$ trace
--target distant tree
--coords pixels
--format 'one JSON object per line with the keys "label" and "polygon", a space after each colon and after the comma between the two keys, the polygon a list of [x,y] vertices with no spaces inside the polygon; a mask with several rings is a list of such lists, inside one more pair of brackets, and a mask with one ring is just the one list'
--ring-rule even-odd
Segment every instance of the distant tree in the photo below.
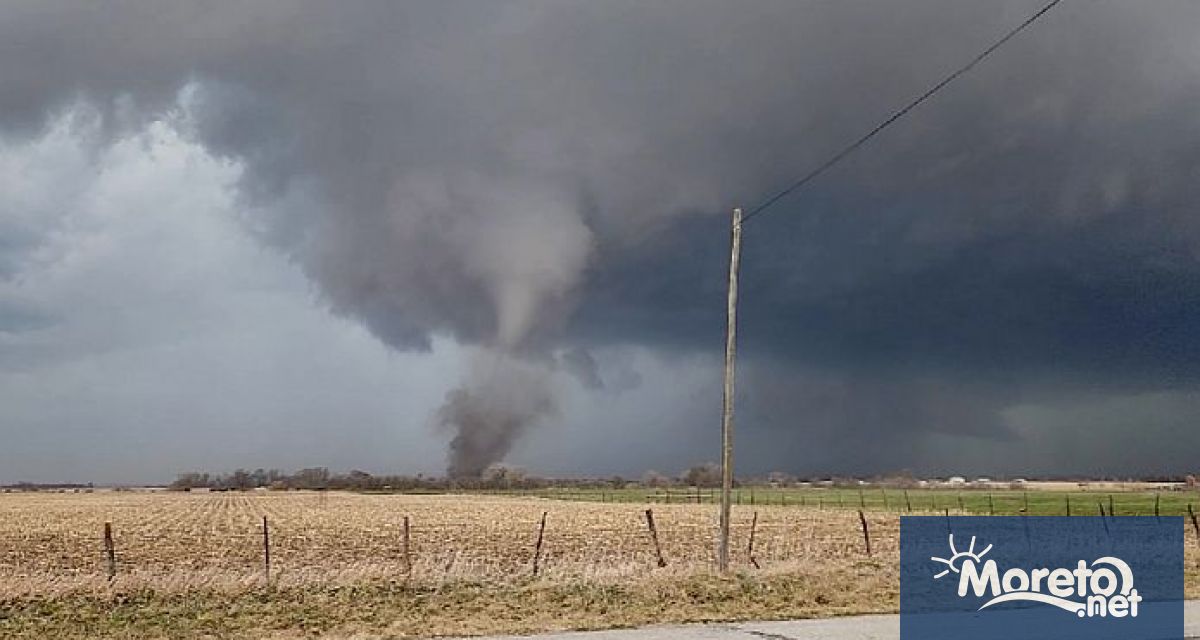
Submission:
{"label": "distant tree", "polygon": [[309,489],[321,489],[328,488],[330,481],[330,474],[328,469],[324,467],[316,467],[312,468],[301,469],[292,476],[292,485],[298,488]]}
{"label": "distant tree", "polygon": [[228,477],[224,483],[227,488],[241,490],[245,490],[254,486],[253,481],[253,477],[250,472],[239,468]]}
{"label": "distant tree", "polygon": [[768,483],[774,486],[785,487],[793,484],[797,481],[795,477],[785,472],[777,471],[773,471],[768,474],[767,479]]}
{"label": "distant tree", "polygon": [[508,466],[500,463],[496,463],[486,468],[483,472],[481,478],[483,485],[489,487],[506,489],[523,486],[526,478],[526,471],[519,467]]}
{"label": "distant tree", "polygon": [[189,491],[196,488],[206,488],[210,486],[209,474],[205,473],[191,472],[179,474],[174,482],[168,486],[168,490],[179,491]]}
{"label": "distant tree", "polygon": [[667,486],[670,484],[670,479],[658,472],[653,470],[648,470],[643,474],[641,482],[643,486],[655,488]]}
{"label": "distant tree", "polygon": [[683,475],[682,480],[684,483],[690,486],[710,488],[720,486],[722,482],[722,476],[720,466],[710,462],[690,467]]}
{"label": "distant tree", "polygon": [[329,479],[329,487],[339,489],[366,490],[378,488],[382,483],[377,479],[367,472],[359,470],[351,470],[348,474],[334,476]]}
{"label": "distant tree", "polygon": [[267,472],[262,468],[257,468],[251,475],[251,483],[253,487],[265,487],[270,482]]}

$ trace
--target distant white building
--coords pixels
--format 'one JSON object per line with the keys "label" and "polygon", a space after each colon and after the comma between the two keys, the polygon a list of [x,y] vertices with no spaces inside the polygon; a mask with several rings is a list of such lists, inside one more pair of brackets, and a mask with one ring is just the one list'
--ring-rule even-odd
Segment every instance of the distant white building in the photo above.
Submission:
{"label": "distant white building", "polygon": [[952,476],[947,480],[947,484],[958,485],[965,484],[966,482],[965,478],[961,476]]}

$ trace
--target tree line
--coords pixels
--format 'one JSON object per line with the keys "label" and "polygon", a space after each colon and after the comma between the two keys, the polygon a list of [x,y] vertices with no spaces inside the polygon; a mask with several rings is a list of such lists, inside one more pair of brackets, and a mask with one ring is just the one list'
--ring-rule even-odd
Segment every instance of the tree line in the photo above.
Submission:
{"label": "tree line", "polygon": [[[674,476],[648,470],[640,478],[631,479],[616,475],[604,478],[548,478],[531,475],[521,468],[507,465],[493,465],[476,478],[389,474],[377,475],[358,470],[335,474],[325,467],[311,467],[289,473],[276,469],[239,469],[227,474],[200,472],[181,473],[167,488],[186,492],[193,489],[230,490],[270,489],[277,490],[352,490],[357,491],[440,492],[458,490],[533,490],[550,488],[617,489],[630,487],[653,488],[686,487],[715,488],[721,485],[720,467],[712,462],[691,466]],[[805,478],[777,471],[761,476],[736,478],[735,486],[762,486],[785,487],[815,484],[823,486],[846,487],[859,486],[864,480],[846,477]],[[920,484],[910,472],[867,478],[866,484],[915,489]],[[1189,475],[1182,480],[1189,489],[1197,487],[1196,477]]]}
{"label": "tree line", "polygon": [[628,479],[619,475],[603,478],[545,478],[532,475],[517,467],[494,465],[475,478],[426,476],[422,474],[412,475],[376,475],[356,469],[345,473],[334,473],[325,467],[306,468],[290,473],[275,469],[239,469],[226,474],[199,472],[182,473],[167,487],[172,490],[189,491],[194,489],[231,490],[270,489],[275,490],[333,490],[431,492],[454,490],[472,490],[537,489],[557,487],[592,488],[658,487],[685,486],[710,488],[720,486],[721,479],[719,466],[710,463],[691,466],[675,478],[649,470],[639,479]]}

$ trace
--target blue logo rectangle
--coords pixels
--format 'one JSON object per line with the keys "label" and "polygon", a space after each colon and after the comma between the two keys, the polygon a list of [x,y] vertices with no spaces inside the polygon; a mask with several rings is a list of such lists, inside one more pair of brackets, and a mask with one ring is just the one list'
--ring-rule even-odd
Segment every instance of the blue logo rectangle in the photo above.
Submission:
{"label": "blue logo rectangle", "polygon": [[1183,638],[1183,519],[1179,517],[979,517],[906,516],[901,518],[900,546],[901,606],[901,640],[1010,640],[1014,638],[1068,640],[1179,640]]}

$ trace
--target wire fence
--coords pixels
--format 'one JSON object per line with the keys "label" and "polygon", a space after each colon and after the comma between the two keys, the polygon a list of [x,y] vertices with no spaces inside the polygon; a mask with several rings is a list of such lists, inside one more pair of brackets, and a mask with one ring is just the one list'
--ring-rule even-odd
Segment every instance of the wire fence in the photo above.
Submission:
{"label": "wire fence", "polygon": [[[136,584],[183,589],[219,583],[247,586],[343,583],[365,580],[500,580],[590,578],[638,579],[652,572],[711,570],[716,564],[716,492],[695,490],[646,492],[556,491],[544,496],[514,495],[429,496],[285,493],[160,495],[50,500],[0,500],[0,557],[0,591],[34,593],[48,585]],[[1067,515],[1067,496],[1037,495],[1032,492],[909,492],[904,490],[756,491],[742,490],[732,523],[732,563],[737,571],[854,567],[865,561],[881,571],[892,571],[899,554],[899,514],[952,515],[983,514]],[[1200,528],[1188,493],[1152,495],[1070,494],[1071,515],[1184,515],[1190,553],[1200,546]]]}

